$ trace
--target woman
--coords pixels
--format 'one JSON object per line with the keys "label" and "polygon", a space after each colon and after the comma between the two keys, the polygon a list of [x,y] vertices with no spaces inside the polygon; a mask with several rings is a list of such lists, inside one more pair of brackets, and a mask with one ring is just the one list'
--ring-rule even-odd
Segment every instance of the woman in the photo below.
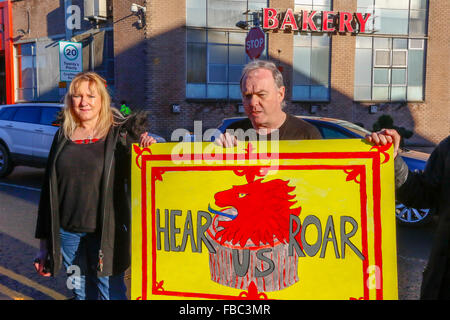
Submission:
{"label": "woman", "polygon": [[92,299],[126,299],[126,290],[123,275],[130,263],[130,208],[126,185],[130,175],[130,155],[131,143],[139,141],[141,147],[147,147],[156,141],[145,132],[146,114],[123,117],[118,110],[111,108],[105,80],[94,72],[84,72],[77,75],[72,81],[65,99],[65,105],[62,125],[56,134],[50,151],[41,195],[35,236],[40,239],[40,249],[35,262],[35,267],[38,273],[45,276],[53,275],[59,271],[62,262],[72,281],[71,287],[77,300]]}

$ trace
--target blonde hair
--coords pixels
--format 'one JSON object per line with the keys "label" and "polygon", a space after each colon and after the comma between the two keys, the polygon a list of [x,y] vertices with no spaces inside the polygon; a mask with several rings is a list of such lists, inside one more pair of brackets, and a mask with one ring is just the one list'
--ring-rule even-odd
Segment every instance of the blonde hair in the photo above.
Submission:
{"label": "blonde hair", "polygon": [[102,138],[106,136],[111,126],[118,124],[117,119],[120,121],[125,119],[119,110],[111,107],[111,98],[106,88],[106,80],[96,73],[88,71],[86,72],[82,72],[76,75],[72,81],[66,94],[64,100],[65,107],[63,111],[64,119],[62,125],[63,134],[68,140],[72,136],[76,128],[79,126],[80,122],[76,115],[74,114],[72,106],[72,96],[77,93],[79,87],[82,82],[89,82],[89,86],[95,86],[96,89],[101,99],[101,107],[96,128],[97,137]]}

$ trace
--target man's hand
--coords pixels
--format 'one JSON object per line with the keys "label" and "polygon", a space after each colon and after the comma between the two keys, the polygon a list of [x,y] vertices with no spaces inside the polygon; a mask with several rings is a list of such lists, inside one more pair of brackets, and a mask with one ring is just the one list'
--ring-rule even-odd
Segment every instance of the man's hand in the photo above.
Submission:
{"label": "man's hand", "polygon": [[149,136],[147,132],[144,132],[140,137],[139,144],[141,148],[145,148],[157,142],[156,141],[152,136]]}
{"label": "man's hand", "polygon": [[237,139],[236,137],[231,135],[227,132],[224,133],[226,134],[222,134],[216,139],[215,139],[214,143],[220,146],[225,147],[233,147],[237,146]]}
{"label": "man's hand", "polygon": [[394,149],[393,153],[394,159],[395,159],[398,153],[401,138],[397,131],[394,129],[382,129],[381,131],[375,132],[369,135],[366,135],[365,139],[369,142],[374,144],[375,145],[379,146],[381,145],[385,145],[389,143],[393,143]]}

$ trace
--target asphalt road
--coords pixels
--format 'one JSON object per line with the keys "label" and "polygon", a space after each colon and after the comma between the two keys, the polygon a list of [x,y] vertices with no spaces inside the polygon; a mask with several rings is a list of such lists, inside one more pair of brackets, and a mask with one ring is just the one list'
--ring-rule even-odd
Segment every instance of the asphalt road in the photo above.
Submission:
{"label": "asphalt road", "polygon": [[[37,209],[44,170],[24,167],[17,167],[9,177],[0,179],[0,300],[19,300],[32,299],[37,300],[66,299],[71,297],[71,293],[66,286],[66,276],[62,271],[56,278],[46,278],[36,275],[32,263],[40,243],[34,237],[34,231]],[[397,231],[398,270],[399,300],[414,300],[419,298],[420,287],[423,270],[429,255],[435,222],[426,227],[414,228],[398,226]],[[126,275],[128,287],[130,280],[127,271]]]}

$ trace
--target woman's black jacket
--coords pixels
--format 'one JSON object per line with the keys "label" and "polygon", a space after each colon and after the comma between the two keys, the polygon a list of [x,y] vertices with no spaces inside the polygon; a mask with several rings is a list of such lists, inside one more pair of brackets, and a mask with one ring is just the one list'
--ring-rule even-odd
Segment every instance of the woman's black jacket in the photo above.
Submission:
{"label": "woman's black jacket", "polygon": [[[138,141],[139,135],[146,130],[146,113],[130,116],[124,124],[112,127],[106,137],[105,144],[104,164],[100,194],[100,204],[99,208],[101,243],[98,254],[97,273],[98,277],[108,276],[122,273],[129,267],[131,259],[130,248],[130,226],[131,216],[129,186],[131,165],[131,144]],[[67,140],[60,129],[55,135],[49,155],[44,178],[39,205],[35,237],[39,239],[46,239],[50,262],[50,273],[54,276],[60,269],[62,262],[60,247],[60,230],[58,191],[55,164],[58,157]]]}

